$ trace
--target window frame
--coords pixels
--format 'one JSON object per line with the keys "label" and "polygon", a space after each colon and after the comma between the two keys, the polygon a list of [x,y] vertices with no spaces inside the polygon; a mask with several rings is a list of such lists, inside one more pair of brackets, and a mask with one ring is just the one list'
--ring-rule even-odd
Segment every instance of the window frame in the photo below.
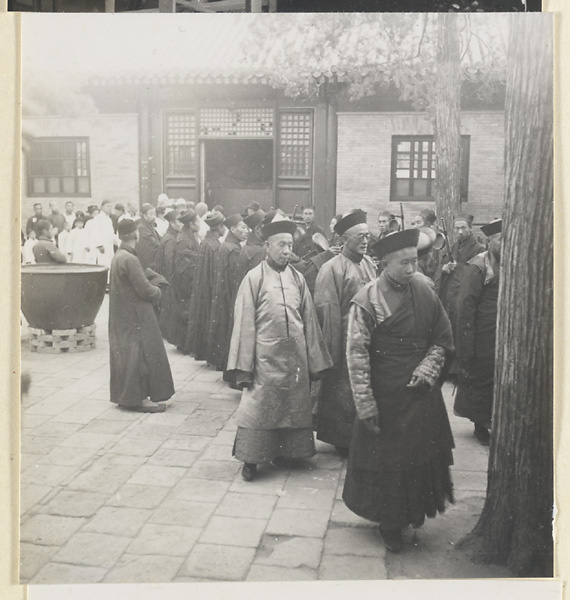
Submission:
{"label": "window frame", "polygon": [[[33,138],[30,142],[30,148],[26,154],[27,172],[27,196],[35,198],[90,198],[92,195],[91,176],[90,153],[90,140],[89,136],[39,136]],[[46,183],[50,175],[34,176],[32,167],[33,161],[42,161],[46,158],[32,158],[32,150],[31,146],[37,142],[64,142],[85,143],[85,157],[87,174],[83,176],[74,175],[75,186],[76,191],[78,187],[77,181],[79,178],[86,177],[88,186],[88,192],[65,192],[63,189],[63,184],[62,180],[72,176],[59,175],[50,177],[58,177],[60,181],[60,192],[55,193],[47,191],[47,184],[44,192],[34,192],[34,179],[43,178]],[[58,158],[59,165],[66,158]]]}
{"label": "window frame", "polygon": [[[390,202],[433,202],[435,199],[433,186],[435,181],[431,176],[432,165],[436,158],[435,153],[435,145],[431,146],[428,152],[429,168],[428,169],[427,188],[428,194],[421,196],[400,196],[396,195],[397,177],[396,178],[398,156],[397,147],[399,142],[430,142],[434,144],[435,140],[435,135],[392,135],[391,152],[390,195]],[[461,135],[460,196],[461,203],[468,202],[468,196],[469,168],[470,156],[470,147],[471,135]],[[409,179],[411,185],[413,185],[414,177]],[[410,168],[413,172],[413,163]]]}

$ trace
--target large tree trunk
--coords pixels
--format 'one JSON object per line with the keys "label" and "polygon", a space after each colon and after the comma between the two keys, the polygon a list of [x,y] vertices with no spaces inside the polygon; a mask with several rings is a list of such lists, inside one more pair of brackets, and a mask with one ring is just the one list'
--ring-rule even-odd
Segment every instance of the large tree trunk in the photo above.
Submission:
{"label": "large tree trunk", "polygon": [[435,150],[437,158],[436,171],[435,210],[439,218],[443,218],[452,243],[453,232],[452,225],[454,216],[460,212],[460,168],[461,164],[460,125],[460,102],[461,84],[460,61],[460,43],[458,29],[458,16],[450,13],[442,13],[437,16],[438,22],[437,66],[435,86],[434,116],[435,136]]}
{"label": "large tree trunk", "polygon": [[486,560],[508,565],[517,576],[551,576],[553,555],[552,526],[553,491],[553,322],[552,306],[553,278],[553,72],[551,15],[539,17],[514,16],[511,21],[510,50],[506,102],[505,198],[501,266],[501,285],[499,297],[493,428],[490,451],[487,497],[483,512],[471,539]]}

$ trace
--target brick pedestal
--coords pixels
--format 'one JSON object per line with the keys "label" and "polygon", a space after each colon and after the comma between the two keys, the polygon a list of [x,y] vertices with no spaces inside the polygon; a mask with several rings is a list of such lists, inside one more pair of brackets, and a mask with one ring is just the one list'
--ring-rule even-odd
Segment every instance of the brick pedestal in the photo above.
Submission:
{"label": "brick pedestal", "polygon": [[51,331],[29,327],[30,339],[30,350],[34,352],[50,354],[84,352],[95,348],[96,344],[96,339],[95,332],[96,326],[94,324],[77,329],[55,330]]}

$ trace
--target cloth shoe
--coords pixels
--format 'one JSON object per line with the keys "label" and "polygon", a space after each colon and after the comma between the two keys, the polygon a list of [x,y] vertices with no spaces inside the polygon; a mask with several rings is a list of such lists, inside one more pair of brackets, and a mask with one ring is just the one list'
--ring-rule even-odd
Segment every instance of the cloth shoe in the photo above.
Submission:
{"label": "cloth shoe", "polygon": [[149,398],[145,398],[140,405],[131,407],[126,407],[137,412],[152,413],[164,412],[166,409],[165,403],[160,404],[153,402]]}
{"label": "cloth shoe", "polygon": [[385,546],[390,551],[394,553],[399,553],[402,548],[402,531],[399,529],[384,529],[380,526],[379,531]]}
{"label": "cloth shoe", "polygon": [[490,445],[490,434],[489,430],[485,427],[481,425],[476,423],[474,427],[474,431],[473,434],[476,439],[481,445],[488,446]]}
{"label": "cloth shoe", "polygon": [[250,463],[244,463],[242,470],[242,478],[246,481],[252,481],[255,477],[257,473],[257,465]]}

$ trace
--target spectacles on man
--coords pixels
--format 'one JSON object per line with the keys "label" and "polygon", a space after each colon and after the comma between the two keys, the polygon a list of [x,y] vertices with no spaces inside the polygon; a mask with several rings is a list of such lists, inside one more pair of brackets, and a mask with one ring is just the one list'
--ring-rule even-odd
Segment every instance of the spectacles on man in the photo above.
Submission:
{"label": "spectacles on man", "polygon": [[360,233],[353,236],[349,236],[352,238],[357,238],[364,241],[365,240],[369,240],[371,236],[371,234],[369,233]]}

